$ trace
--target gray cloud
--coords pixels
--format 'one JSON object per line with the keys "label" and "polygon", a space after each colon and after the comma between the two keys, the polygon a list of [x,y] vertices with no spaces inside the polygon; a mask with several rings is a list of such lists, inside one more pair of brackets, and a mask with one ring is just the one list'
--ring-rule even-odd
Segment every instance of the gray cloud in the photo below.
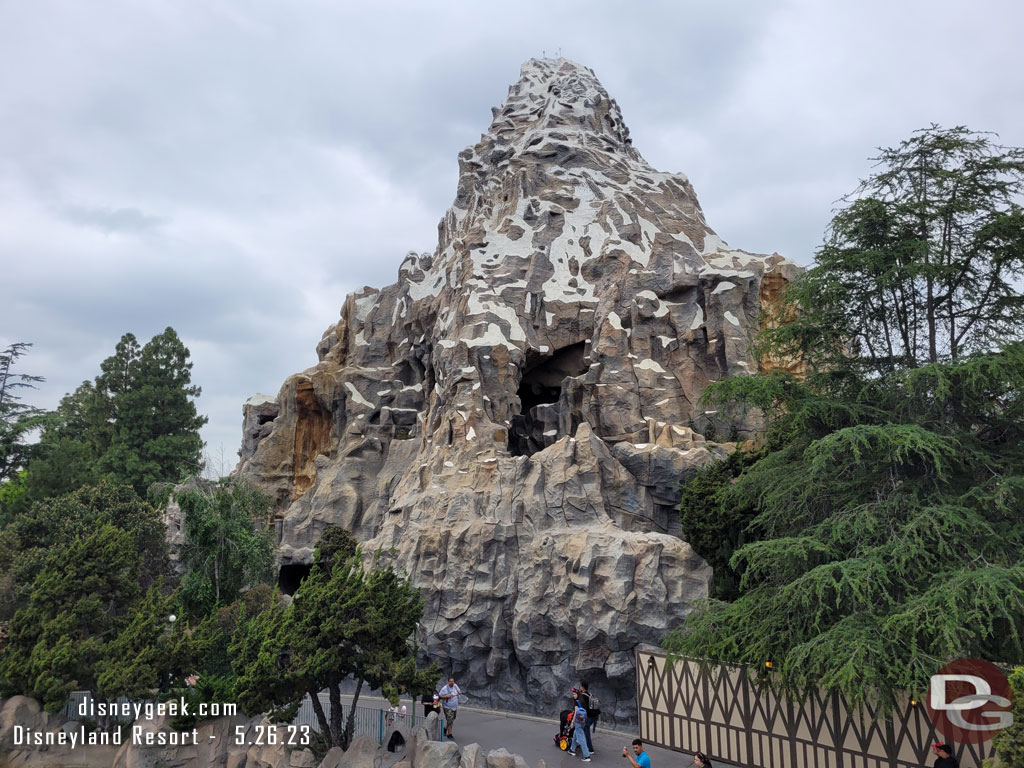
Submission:
{"label": "gray cloud", "polygon": [[405,251],[434,249],[437,223],[454,197],[458,151],[477,140],[526,58],[559,52],[591,67],[621,106],[638,150],[657,168],[685,172],[693,182],[711,226],[735,247],[783,253],[807,264],[820,243],[835,201],[870,172],[869,155],[933,121],[998,131],[1007,144],[1024,145],[1024,81],[1014,53],[1024,10],[1015,0],[980,0],[968,12],[953,2],[674,2],[523,2],[507,7],[465,2],[344,4],[319,0],[284,4],[262,0],[183,4],[151,0],[43,1],[0,4],[0,302],[0,342],[35,341],[24,369],[47,376],[36,402],[48,407],[97,369],[126,330],[146,339],[172,324],[191,347],[209,447],[232,457],[240,439],[240,404],[254,391],[276,392],[286,376],[315,363],[314,347],[351,289],[393,282]]}
{"label": "gray cloud", "polygon": [[123,232],[123,233],[140,232],[156,229],[164,222],[161,218],[148,215],[136,208],[97,208],[69,205],[58,213],[71,222],[83,226],[96,228],[106,233]]}

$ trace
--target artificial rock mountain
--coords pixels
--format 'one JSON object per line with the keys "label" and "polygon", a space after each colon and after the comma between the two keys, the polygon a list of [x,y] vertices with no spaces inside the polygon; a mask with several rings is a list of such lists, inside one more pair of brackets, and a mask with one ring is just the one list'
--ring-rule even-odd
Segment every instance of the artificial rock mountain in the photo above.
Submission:
{"label": "artificial rock mountain", "polygon": [[746,437],[757,424],[723,425],[699,403],[708,382],[758,369],[750,348],[762,309],[798,269],[788,260],[730,249],[708,226],[686,176],[656,171],[633,148],[619,109],[590,70],[561,59],[528,61],[480,142],[459,154],[459,183],[454,203],[441,220],[435,252],[407,255],[392,286],[353,293],[317,347],[319,364],[286,380],[277,397],[255,396],[245,405],[240,471],[273,495],[279,504],[281,584],[295,584],[325,527],[340,524],[411,577],[426,601],[419,645],[424,654],[455,674],[475,705],[555,714],[573,682],[584,676],[601,696],[606,718],[635,720],[634,648],[681,624],[692,602],[707,595],[711,569],[678,534],[679,481],[731,449],[702,436]]}

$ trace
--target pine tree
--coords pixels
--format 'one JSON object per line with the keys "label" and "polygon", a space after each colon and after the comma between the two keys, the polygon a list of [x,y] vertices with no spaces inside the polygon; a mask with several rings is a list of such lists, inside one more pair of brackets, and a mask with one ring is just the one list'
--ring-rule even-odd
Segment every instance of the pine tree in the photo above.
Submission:
{"label": "pine tree", "polygon": [[[364,568],[357,550],[332,537],[330,547],[333,564],[328,572],[321,550],[308,577],[302,582],[287,609],[276,606],[251,620],[232,645],[236,661],[238,701],[248,713],[272,711],[280,718],[292,717],[305,694],[309,695],[328,746],[347,747],[353,736],[355,709],[364,684],[396,702],[399,692],[427,690],[437,675],[436,667],[424,670],[416,668],[416,650],[410,639],[422,615],[422,601],[417,591],[390,569],[382,567]],[[341,683],[354,678],[356,687],[346,721],[341,702]],[[326,688],[331,706],[325,712],[318,693]],[[354,554],[342,560],[339,554],[348,551]]]}
{"label": "pine tree", "polygon": [[964,127],[946,129],[933,125],[876,157],[878,172],[862,182],[831,222],[829,239],[816,255],[815,267],[789,289],[787,301],[779,305],[766,341],[776,355],[799,357],[819,372],[853,365],[860,374],[879,375],[924,364],[959,360],[962,355],[995,349],[995,343],[1021,339],[1024,332],[1024,296],[1019,289],[1024,275],[1024,149],[998,145],[990,134],[975,133]]}
{"label": "pine tree", "polygon": [[[873,193],[836,215],[832,238],[762,336],[762,347],[776,356],[799,354],[808,364],[805,378],[781,372],[729,379],[709,387],[706,397],[727,407],[761,409],[769,424],[759,459],[723,479],[706,472],[690,483],[682,513],[685,527],[703,530],[718,516],[745,521],[744,539],[726,565],[740,585],[731,602],[711,601],[699,606],[665,644],[676,653],[753,666],[773,661],[772,681],[786,689],[839,691],[852,703],[875,700],[886,710],[903,691],[922,697],[932,674],[956,657],[972,656],[1019,664],[1024,658],[1024,342],[1024,301],[1017,278],[1024,260],[1024,218],[1015,197],[1021,190],[1023,151],[998,147],[965,129],[932,128],[882,155],[885,169],[860,187]],[[695,494],[700,483],[714,487],[711,498]],[[711,557],[714,543],[706,538],[696,545]]]}
{"label": "pine tree", "polygon": [[19,392],[31,388],[35,388],[35,384],[44,381],[43,377],[12,372],[16,363],[28,350],[31,344],[25,343],[13,343],[0,352],[0,485],[10,480],[24,467],[31,455],[32,447],[26,441],[27,435],[38,426],[42,411],[21,402]]}
{"label": "pine tree", "polygon": [[111,414],[112,435],[98,462],[98,469],[132,485],[143,496],[152,484],[159,482],[177,482],[197,473],[201,467],[202,442],[198,431],[208,420],[198,415],[192,398],[199,397],[200,388],[191,384],[191,365],[189,352],[172,328],[168,328],[140,349],[133,335],[127,333],[118,344],[116,354],[102,363],[102,374],[96,379],[96,389]]}
{"label": "pine tree", "polygon": [[177,483],[201,470],[202,443],[198,430],[208,421],[197,413],[194,399],[200,395],[200,387],[192,385],[189,352],[172,328],[168,328],[141,347],[133,334],[125,334],[116,346],[115,354],[102,361],[101,372],[92,383],[85,381],[74,392],[64,397],[58,408],[41,419],[42,433],[33,461],[29,464],[25,480],[27,503],[61,495],[105,477],[129,484],[143,497],[154,483]]}

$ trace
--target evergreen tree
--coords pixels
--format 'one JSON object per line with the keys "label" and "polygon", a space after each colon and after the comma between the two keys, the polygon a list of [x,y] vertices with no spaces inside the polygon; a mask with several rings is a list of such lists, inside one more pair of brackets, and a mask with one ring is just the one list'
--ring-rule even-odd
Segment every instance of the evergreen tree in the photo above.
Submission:
{"label": "evergreen tree", "polygon": [[0,619],[9,619],[9,642],[0,655],[0,690],[4,695],[21,694],[38,697],[51,712],[63,705],[69,691],[85,689],[111,697],[143,694],[160,685],[173,667],[167,617],[174,597],[162,597],[162,576],[167,564],[164,530],[159,514],[130,488],[106,482],[94,487],[86,487],[66,496],[37,503],[0,532],[0,570],[5,586]]}
{"label": "evergreen tree", "polygon": [[23,694],[39,699],[49,712],[57,711],[65,702],[69,693],[77,689],[98,690],[97,677],[111,637],[120,629],[139,592],[140,556],[134,551],[131,534],[106,523],[44,556],[24,606],[16,611],[10,622],[9,641],[0,660],[0,688],[6,695]]}
{"label": "evergreen tree", "polygon": [[829,240],[817,253],[815,267],[789,288],[787,300],[778,306],[767,341],[776,355],[802,359],[817,371],[854,366],[859,374],[879,375],[923,364],[958,360],[964,354],[995,349],[996,343],[1020,339],[1024,333],[1024,297],[1019,289],[1024,272],[1024,210],[1020,205],[1024,184],[1024,148],[998,146],[990,136],[959,127],[946,129],[933,125],[893,148],[882,149],[876,160],[880,170],[860,185],[832,221]]}
{"label": "evergreen tree", "polygon": [[149,698],[153,690],[164,690],[168,687],[170,674],[175,667],[172,632],[174,628],[168,617],[173,616],[176,595],[162,596],[162,582],[157,582],[126,611],[120,630],[105,646],[103,655],[96,664],[95,676],[97,693],[102,700],[114,700],[122,696],[135,700]]}
{"label": "evergreen tree", "polygon": [[[723,480],[705,472],[691,482],[683,512],[684,527],[706,526],[717,512],[728,520],[749,520],[728,566],[740,586],[731,603],[712,600],[698,607],[666,644],[676,653],[755,666],[772,661],[774,682],[795,691],[818,688],[841,692],[852,704],[872,699],[890,707],[902,690],[922,697],[935,670],[957,657],[971,656],[1018,663],[1024,659],[1024,413],[1024,346],[1020,288],[1012,280],[1024,257],[1020,210],[1011,196],[1019,191],[1021,150],[995,150],[986,140],[959,128],[946,133],[934,128],[883,154],[887,168],[861,188],[892,193],[856,203],[836,217],[831,241],[763,334],[763,347],[774,354],[800,354],[810,364],[804,379],[781,372],[725,380],[709,388],[707,398],[733,407],[761,409],[769,424],[760,458]],[[694,494],[700,483],[714,485],[713,497],[702,501]],[[715,544],[705,538],[698,547],[708,553]]]}
{"label": "evergreen tree", "polygon": [[[17,608],[24,605],[28,598],[36,575],[42,567],[49,553],[61,550],[72,543],[86,531],[93,531],[105,525],[111,525],[129,535],[132,549],[139,555],[141,564],[140,585],[147,590],[167,569],[167,555],[163,524],[159,514],[151,505],[141,500],[132,489],[105,481],[96,486],[87,486],[71,494],[37,503],[0,532],[0,571],[8,586],[0,594],[0,620],[9,618]],[[71,571],[75,564],[69,561],[68,567]]]}
{"label": "evergreen tree", "polygon": [[[33,447],[25,442],[26,435],[38,426],[42,410],[23,404],[18,393],[44,380],[38,376],[12,372],[16,363],[28,350],[30,343],[13,343],[0,352],[0,487],[15,476],[26,465]],[[0,517],[5,512],[0,507]]]}
{"label": "evergreen tree", "polygon": [[[389,569],[376,566],[368,570],[360,562],[358,551],[343,561],[336,554],[352,549],[332,538],[333,565],[328,573],[320,550],[310,575],[303,581],[287,609],[277,606],[250,621],[231,646],[236,659],[238,701],[248,713],[272,711],[280,718],[292,717],[305,694],[309,694],[328,746],[347,748],[353,735],[355,708],[364,685],[379,689],[395,703],[400,692],[427,690],[437,675],[437,669],[417,670],[415,647],[410,640],[422,615],[422,601],[417,591]],[[346,722],[341,702],[341,683],[354,678],[356,686]],[[330,704],[329,715],[319,701],[319,691],[328,690]]]}
{"label": "evergreen tree", "polygon": [[56,410],[42,419],[42,435],[25,479],[27,504],[60,495],[107,477],[132,486],[141,497],[156,482],[176,483],[200,471],[202,446],[199,430],[207,421],[197,413],[194,401],[201,389],[191,384],[191,355],[172,328],[168,328],[141,347],[132,333],[125,334],[116,346],[115,354],[103,361],[101,371],[93,383],[83,382],[74,392],[64,397]]}
{"label": "evergreen tree", "polygon": [[168,328],[140,349],[133,335],[127,333],[118,344],[115,355],[102,363],[102,372],[96,381],[96,389],[101,402],[110,410],[112,430],[107,444],[105,435],[98,435],[105,448],[98,462],[98,469],[130,484],[143,496],[152,483],[181,481],[187,476],[197,474],[201,466],[202,442],[198,431],[208,420],[198,415],[192,398],[199,397],[200,388],[191,384],[191,365],[189,352],[172,328]]}
{"label": "evergreen tree", "polygon": [[108,445],[111,420],[109,412],[102,404],[93,383],[85,381],[72,393],[63,397],[56,410],[48,413],[41,419],[41,435],[34,457],[28,466],[25,476],[25,506],[34,502],[63,495],[89,484],[98,478],[97,461]]}
{"label": "evergreen tree", "polygon": [[996,735],[993,740],[995,758],[990,758],[984,762],[986,768],[1024,768],[1024,667],[1016,667],[1009,678],[1011,689],[1013,724]]}

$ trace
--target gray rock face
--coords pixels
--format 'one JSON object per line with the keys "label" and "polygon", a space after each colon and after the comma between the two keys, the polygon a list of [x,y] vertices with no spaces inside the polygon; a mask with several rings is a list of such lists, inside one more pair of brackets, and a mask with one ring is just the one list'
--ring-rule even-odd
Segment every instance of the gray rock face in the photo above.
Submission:
{"label": "gray rock face", "polygon": [[682,623],[691,602],[706,595],[711,570],[677,534],[678,485],[690,473],[733,449],[701,434],[750,438],[758,422],[725,425],[698,404],[708,382],[757,370],[750,348],[762,310],[799,268],[785,259],[730,249],[708,226],[686,177],[652,169],[633,148],[619,111],[590,70],[562,59],[528,61],[480,142],[460,154],[456,200],[440,223],[437,249],[405,257],[396,283],[381,290],[366,288],[349,296],[317,347],[319,364],[286,380],[277,398],[247,403],[240,468],[280,502],[282,568],[311,562],[318,536],[331,524],[354,531],[368,553],[380,549],[421,588],[426,606],[418,645],[454,675],[476,705],[556,714],[572,683],[585,676],[602,699],[605,719],[635,719],[633,649]]}

